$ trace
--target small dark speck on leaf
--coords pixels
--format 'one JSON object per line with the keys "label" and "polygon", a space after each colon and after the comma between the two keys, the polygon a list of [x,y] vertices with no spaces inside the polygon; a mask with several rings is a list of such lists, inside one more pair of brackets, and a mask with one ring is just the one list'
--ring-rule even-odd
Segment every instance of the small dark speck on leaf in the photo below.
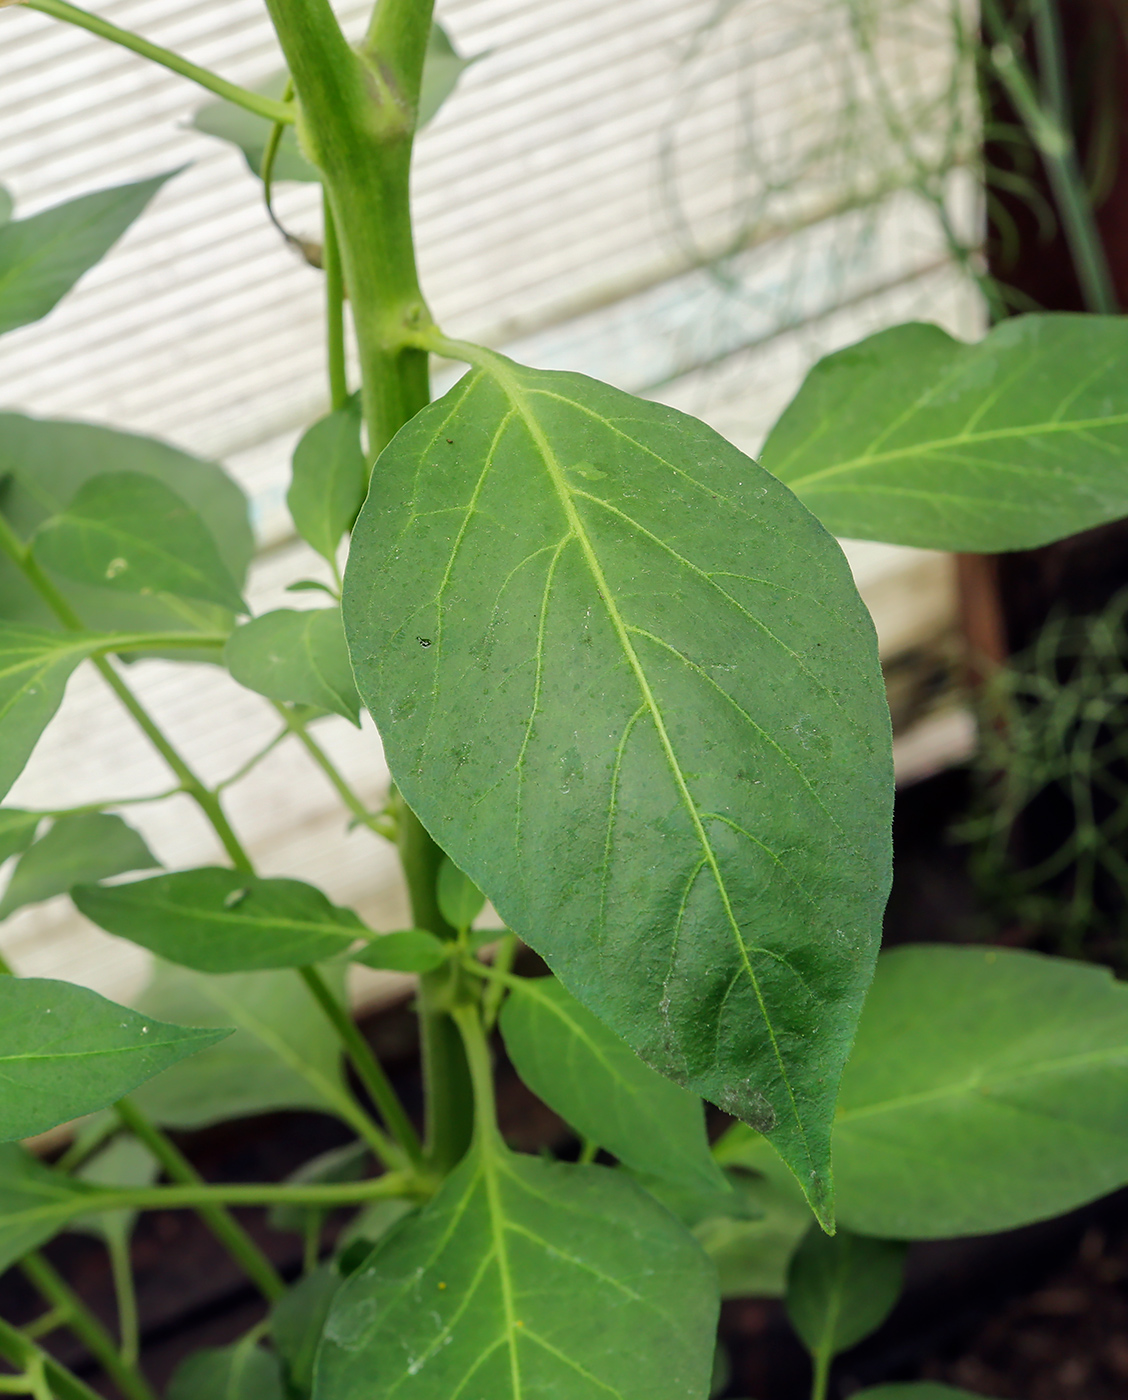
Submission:
{"label": "small dark speck on leaf", "polygon": [[453,440],[451,439],[446,439],[446,443],[449,445],[453,445]]}
{"label": "small dark speck on leaf", "polygon": [[421,647],[428,648],[432,645],[432,640],[418,635],[417,640]]}

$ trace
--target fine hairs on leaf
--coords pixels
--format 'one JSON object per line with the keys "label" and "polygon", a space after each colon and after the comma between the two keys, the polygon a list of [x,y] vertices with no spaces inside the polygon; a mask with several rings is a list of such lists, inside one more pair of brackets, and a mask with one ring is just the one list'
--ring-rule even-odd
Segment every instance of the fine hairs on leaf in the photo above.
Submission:
{"label": "fine hairs on leaf", "polygon": [[[696,418],[576,373],[537,369],[447,336],[433,323],[416,266],[410,199],[414,132],[437,114],[455,128],[465,59],[422,0],[381,0],[347,36],[328,0],[265,0],[286,70],[250,89],[65,0],[23,0],[27,8],[154,62],[213,94],[194,123],[242,153],[279,233],[324,272],[326,382],[309,389],[286,501],[293,529],[246,586],[255,545],[246,495],[225,469],[158,440],[98,425],[0,413],[0,796],[18,780],[81,666],[122,713],[172,776],[153,796],[79,795],[86,753],[74,755],[76,795],[0,808],[0,861],[10,861],[0,918],[63,894],[97,927],[146,951],[153,973],[128,1008],[74,983],[36,978],[0,961],[0,1270],[19,1265],[48,1308],[29,1328],[0,1319],[0,1387],[47,1400],[93,1400],[94,1390],[35,1341],[63,1317],[126,1400],[152,1400],[128,1241],[142,1210],[193,1209],[263,1300],[250,1331],[234,1315],[173,1373],[162,1400],[704,1400],[726,1383],[715,1339],[720,1297],[779,1296],[813,1361],[812,1400],[828,1400],[833,1359],[882,1325],[900,1294],[905,1242],[1011,1229],[1074,1208],[1128,1183],[1128,988],[1103,968],[996,947],[912,946],[877,955],[891,866],[891,730],[875,633],[835,535],[966,552],[1026,549],[1128,515],[1128,324],[1116,316],[1017,316],[968,345],[929,324],[889,327],[815,364],[754,461]],[[0,188],[0,333],[42,319],[133,223],[169,177],[162,174],[22,216]],[[327,1115],[342,1147],[309,1153],[281,1182],[203,1180],[176,1133],[278,1112]],[[240,813],[291,799],[259,765],[285,743],[299,798],[318,792],[318,831],[349,855],[276,869],[243,841]],[[197,694],[209,729],[217,684],[271,724],[213,777],[214,752],[164,727],[160,675],[206,664]],[[108,1329],[38,1250],[64,1229],[96,1233],[109,1255],[118,1319]],[[420,1070],[384,1064],[389,1043],[353,1022],[347,987],[379,984],[400,990],[412,976]],[[215,842],[203,865],[166,871],[122,807],[169,801],[202,819]],[[320,238],[283,229],[270,190],[284,180],[321,185]],[[503,1049],[537,1107],[519,1127],[495,1103],[493,1057]],[[876,17],[850,12],[876,101],[887,91]],[[975,1400],[947,1386],[918,1382],[874,1386],[860,1400]],[[394,782],[388,797],[365,790],[354,756],[383,747]],[[52,1167],[20,1140],[86,1118]],[[517,1151],[518,1130],[557,1121],[556,1151]],[[432,402],[430,355],[470,367]],[[909,132],[910,189],[941,209]],[[397,857],[406,903],[377,928]],[[110,731],[76,707],[63,715],[85,742]],[[276,347],[247,341],[257,377],[270,377]],[[93,64],[77,90],[109,102]],[[973,252],[946,230],[952,256],[972,273]],[[474,930],[488,899],[506,928]]]}

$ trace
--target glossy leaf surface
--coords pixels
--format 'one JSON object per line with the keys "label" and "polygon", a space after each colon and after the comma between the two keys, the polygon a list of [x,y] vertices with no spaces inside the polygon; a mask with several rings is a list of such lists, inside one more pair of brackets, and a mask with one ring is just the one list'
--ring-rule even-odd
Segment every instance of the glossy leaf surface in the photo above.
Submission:
{"label": "glossy leaf surface", "polygon": [[293,456],[291,484],[287,496],[287,505],[299,534],[324,557],[333,561],[344,533],[351,528],[367,492],[369,471],[361,447],[361,413],[359,401],[353,398],[347,406],[322,418],[308,429],[299,441]]}
{"label": "glossy leaf surface", "polygon": [[623,1175],[601,1167],[581,1167],[510,1154],[498,1141],[476,1146],[423,1212],[404,1221],[336,1295],[316,1367],[315,1400],[370,1400],[375,1375],[387,1400],[553,1400],[557,1397],[603,1395],[628,1400],[700,1400],[707,1394],[718,1306],[713,1267],[679,1223]]}
{"label": "glossy leaf surface", "polygon": [[405,930],[376,936],[364,949],[352,955],[352,960],[373,968],[414,973],[423,973],[437,969],[447,959],[447,949],[442,940],[425,930]]}
{"label": "glossy leaf surface", "polygon": [[837,535],[959,551],[1002,551],[1031,548],[1128,514],[1128,388],[1122,370],[1128,355],[1128,327],[1123,318],[1056,314],[1008,318],[973,346],[956,340],[934,325],[912,324],[894,327],[824,359],[815,367],[767,440],[761,460]]}
{"label": "glossy leaf surface", "polygon": [[217,1349],[203,1349],[188,1357],[174,1373],[166,1393],[166,1400],[285,1400],[285,1390],[278,1358],[248,1338],[233,1346]]}
{"label": "glossy leaf surface", "polygon": [[868,1234],[907,1238],[939,1237],[1001,1230],[1066,1211],[1128,1182],[1128,988],[1100,967],[1016,951],[920,946],[883,954],[843,1083],[835,1134],[835,1159],[841,1218],[846,1225]]}
{"label": "glossy leaf surface", "polygon": [[222,1039],[227,1031],[173,1026],[144,1016],[116,1004],[83,987],[60,981],[0,976],[0,1142],[9,1142],[36,1134],[65,1121],[106,1107],[161,1071]]}
{"label": "glossy leaf surface", "polygon": [[626,1044],[552,978],[536,978],[512,984],[500,1015],[500,1026],[510,1060],[527,1086],[583,1136],[593,1140],[632,1169],[697,1190],[726,1191],[725,1179],[709,1153],[701,1099],[652,1071]]}
{"label": "glossy leaf surface", "polygon": [[25,1254],[51,1238],[60,1231],[73,1211],[76,1196],[86,1191],[83,1186],[41,1164],[36,1157],[15,1143],[0,1144],[0,1274]]}
{"label": "glossy leaf surface", "polygon": [[59,633],[15,623],[0,622],[0,797],[7,792],[24,767],[44,729],[61,704],[68,678],[83,659],[103,649],[113,638],[90,633]]}
{"label": "glossy leaf surface", "polygon": [[223,657],[234,679],[248,688],[276,700],[306,704],[341,715],[359,725],[360,700],[356,690],[343,633],[339,608],[299,611],[282,609],[266,613],[234,631],[227,643]]}
{"label": "glossy leaf surface", "polygon": [[174,491],[156,479],[140,473],[112,472],[93,478],[82,485],[62,513],[43,523],[33,543],[37,560],[47,568],[78,582],[128,593],[168,593],[240,612],[247,609],[202,518]]}
{"label": "glossy leaf surface", "polygon": [[140,835],[118,816],[104,813],[82,813],[59,818],[42,838],[23,855],[17,865],[0,904],[0,918],[6,917],[17,909],[67,892],[77,883],[104,879],[131,871],[150,869],[160,865]]}
{"label": "glossy leaf surface", "polygon": [[[232,579],[241,587],[253,549],[247,501],[238,485],[219,467],[156,440],[88,424],[39,420],[16,414],[0,414],[0,485],[0,508],[22,540],[29,540],[46,518],[64,512],[81,486],[103,473],[127,472],[144,474],[168,486],[202,518]],[[231,624],[227,610],[181,598],[121,593],[102,585],[90,587],[56,575],[55,581],[89,627],[105,630],[222,630]],[[56,619],[19,571],[5,559],[0,559],[0,613],[13,620],[57,625]]]}
{"label": "glossy leaf surface", "polygon": [[167,173],[150,179],[88,194],[15,222],[0,221],[0,333],[36,321],[46,315],[79,278],[107,252],[171,175]]}
{"label": "glossy leaf surface", "polygon": [[661,1072],[768,1131],[825,1213],[829,1211],[829,1133],[836,1085],[872,970],[888,878],[891,771],[887,713],[871,624],[840,551],[815,520],[764,471],[699,421],[577,375],[527,370],[494,356],[406,426],[383,454],[354,534],[345,587],[345,626],[360,693],[377,721],[399,789],[453,860],[487,893],[506,925],[542,954],[572,992]]}
{"label": "glossy leaf surface", "polygon": [[[199,1026],[236,1027],[228,1037],[141,1087],[132,1097],[140,1109],[165,1127],[192,1129],[218,1121],[282,1109],[309,1109],[337,1113],[344,1091],[340,1061],[340,1045],[330,1024],[298,977],[288,970],[215,977],[159,962],[153,980],[135,1004],[147,1013]],[[322,969],[331,985],[340,985],[340,973]]]}
{"label": "glossy leaf surface", "polygon": [[892,1241],[867,1238],[842,1229],[830,1238],[816,1225],[811,1228],[794,1255],[789,1268],[786,1307],[789,1318],[810,1353],[827,1361],[862,1340],[882,1324],[894,1307],[903,1286],[905,1246]]}
{"label": "glossy leaf surface", "polygon": [[204,867],[117,886],[79,885],[71,893],[80,911],[105,930],[140,944],[168,960],[204,973],[234,973],[307,965],[346,951],[367,930],[353,912],[333,905],[317,888],[295,880],[257,878],[223,867]]}

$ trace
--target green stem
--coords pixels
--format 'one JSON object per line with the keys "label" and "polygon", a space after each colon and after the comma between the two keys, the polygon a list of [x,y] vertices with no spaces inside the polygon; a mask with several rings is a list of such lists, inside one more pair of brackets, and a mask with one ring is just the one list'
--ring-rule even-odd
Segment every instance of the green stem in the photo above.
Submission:
{"label": "green stem", "polygon": [[117,1305],[119,1330],[119,1352],[121,1360],[127,1367],[137,1367],[140,1351],[140,1337],[136,1290],[134,1283],[129,1237],[126,1232],[114,1230],[107,1237],[107,1250],[109,1255]]}
{"label": "green stem", "polygon": [[0,1318],[0,1355],[11,1364],[31,1373],[41,1369],[52,1393],[59,1400],[103,1400],[92,1389],[7,1322]]}
{"label": "green stem", "polygon": [[[489,970],[492,979],[486,989],[482,1007],[483,1023],[487,1031],[492,1030],[496,1022],[505,988],[513,981],[522,980],[509,977],[519,944],[516,935],[509,934],[501,941]],[[474,969],[485,967],[474,959],[470,961]]]}
{"label": "green stem", "polygon": [[32,1251],[21,1262],[20,1269],[45,1299],[66,1314],[66,1325],[85,1345],[120,1391],[131,1400],[156,1400],[156,1394],[136,1368],[136,1356],[127,1359],[124,1348],[120,1355],[111,1336],[101,1323],[41,1254]]}
{"label": "green stem", "polygon": [[62,0],[21,0],[26,7],[82,28],[151,60],[162,66],[191,80],[215,94],[249,111],[273,121],[289,124],[295,121],[294,111],[282,103],[240,87],[174,53]]}
{"label": "green stem", "polygon": [[[214,1235],[237,1261],[268,1300],[278,1298],[285,1290],[284,1281],[248,1234],[223,1206],[205,1197],[200,1205],[199,1213]],[[122,1099],[115,1106],[119,1119],[150,1151],[173,1181],[192,1187],[205,1187],[202,1178],[166,1135],[154,1125],[128,1100]]]}
{"label": "green stem", "polygon": [[344,285],[339,249],[331,206],[327,194],[323,194],[323,265],[325,276],[326,306],[327,358],[331,406],[334,412],[344,408],[349,396],[346,364],[344,310]]}
{"label": "green stem", "polygon": [[813,1358],[814,1368],[811,1393],[811,1400],[827,1400],[831,1365],[834,1355],[828,1347],[821,1347],[815,1354]]}
{"label": "green stem", "polygon": [[24,1336],[33,1340],[49,1334],[66,1326],[69,1320],[69,1312],[63,1307],[54,1307],[47,1310],[21,1329]]}
{"label": "green stem", "polygon": [[1087,310],[1099,314],[1116,314],[1119,308],[1108,264],[1079,165],[1064,103],[1064,66],[1056,13],[1048,0],[1037,0],[1034,17],[1038,23],[1039,57],[1046,72],[1045,102],[1034,91],[1028,71],[1018,58],[1015,39],[994,0],[983,0],[983,15],[995,41],[991,51],[992,65],[1033,142],[1041,154],[1062,222]]}
{"label": "green stem", "polygon": [[383,813],[373,813],[366,806],[309,732],[305,724],[294,716],[286,706],[276,702],[275,707],[286,723],[288,731],[296,737],[333,786],[348,809],[357,820],[378,834],[390,840],[395,840],[396,824]]}
{"label": "green stem", "polygon": [[[384,1071],[354,1021],[333,995],[319,972],[313,966],[299,969],[301,977],[328,1019],[334,1026],[362,1083],[382,1115],[389,1130],[413,1167],[420,1170],[423,1165],[423,1155],[420,1141]],[[398,1165],[398,1154],[391,1148],[391,1144],[386,1144],[382,1156],[386,1163],[390,1155],[393,1164]]]}
{"label": "green stem", "polygon": [[501,1136],[497,1121],[492,1062],[488,1043],[477,1008],[464,1004],[453,1009],[452,1016],[462,1037],[473,1089],[475,1134],[480,1142],[491,1140],[500,1141]]}

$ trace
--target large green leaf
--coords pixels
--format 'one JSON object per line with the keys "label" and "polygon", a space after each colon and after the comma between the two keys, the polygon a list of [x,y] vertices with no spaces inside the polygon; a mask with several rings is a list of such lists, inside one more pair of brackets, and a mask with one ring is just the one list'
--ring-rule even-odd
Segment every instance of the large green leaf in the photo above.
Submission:
{"label": "large green leaf", "polygon": [[789,1270],[786,1307],[790,1320],[819,1367],[827,1367],[834,1356],[860,1342],[884,1322],[898,1300],[903,1284],[905,1246],[899,1243],[856,1235],[840,1228],[832,1238],[814,1224],[792,1258]]}
{"label": "large green leaf", "polygon": [[[241,150],[252,172],[261,178],[261,166],[272,123],[229,102],[221,100],[207,103],[197,110],[192,123],[198,130],[233,144]],[[417,125],[421,127],[430,121],[453,90],[462,71],[473,61],[459,58],[442,27],[435,22],[431,29],[422,78]],[[284,129],[274,162],[273,179],[312,182],[320,181],[320,172],[301,153],[293,124]],[[258,93],[278,99],[283,97],[289,75],[284,71],[275,74],[254,88]]]}
{"label": "large green leaf", "polygon": [[76,1197],[89,1189],[44,1166],[21,1146],[0,1143],[0,1274],[26,1254],[57,1234],[73,1214]]}
{"label": "large green leaf", "polygon": [[359,399],[353,398],[347,406],[322,418],[307,430],[295,449],[292,465],[292,479],[287,496],[287,503],[297,530],[310,545],[327,559],[334,561],[343,534],[351,528],[367,492],[369,472],[361,447],[361,413]]}
{"label": "large green leaf", "polygon": [[13,808],[0,808],[0,863],[26,850],[33,840],[37,830],[43,819],[41,814]]}
{"label": "large green leaf", "polygon": [[83,914],[104,929],[147,948],[170,961],[204,973],[233,973],[302,966],[345,952],[368,930],[352,911],[334,906],[317,888],[295,880],[253,877],[225,867],[205,867],[115,886],[79,885],[71,891],[75,903]]}
{"label": "large green leaf", "polygon": [[109,1001],[85,988],[61,981],[4,977],[0,979],[0,1142],[13,1141],[39,1133],[59,1123],[104,1108],[171,1065],[223,1039],[227,1030],[195,1029],[159,1022]]}
{"label": "large green leaf", "polygon": [[[146,475],[172,489],[202,518],[232,579],[241,587],[254,548],[246,500],[238,485],[218,466],[191,456],[159,441],[83,423],[38,420],[17,414],[0,414],[0,508],[21,538],[29,541],[44,520],[65,511],[79,489],[89,480],[105,473],[128,472]],[[59,577],[56,582],[88,626],[104,630],[222,630],[231,624],[227,610],[177,597],[123,594],[103,585],[84,585]],[[6,560],[0,558],[0,614],[13,620],[54,623],[55,619],[21,573]]]}
{"label": "large green leaf", "polygon": [[112,471],[83,483],[62,513],[49,519],[38,530],[32,547],[40,565],[78,582],[128,593],[168,593],[240,612],[248,611],[202,518],[174,491],[156,479],[140,473]]}
{"label": "large green leaf", "polygon": [[0,905],[0,919],[26,905],[42,901],[67,892],[77,883],[104,879],[127,872],[152,868],[162,864],[152,854],[141,836],[118,816],[102,813],[81,813],[60,818],[21,858],[16,867]]}
{"label": "large green leaf", "polygon": [[226,644],[224,659],[234,679],[248,688],[276,700],[310,705],[339,714],[358,726],[360,704],[345,643],[339,608],[297,611],[282,609],[264,614],[236,630]]}
{"label": "large green leaf", "polygon": [[634,1170],[698,1190],[726,1190],[726,1181],[709,1153],[701,1100],[649,1069],[627,1045],[551,977],[513,982],[501,1012],[500,1025],[507,1051],[520,1077],[537,1095],[583,1135],[590,1138]]}
{"label": "large green leaf", "polygon": [[382,456],[354,534],[345,587],[345,626],[360,693],[377,720],[400,791],[453,860],[488,894],[506,924],[547,959],[565,985],[661,1072],[768,1131],[825,1214],[830,1214],[829,1135],[837,1083],[871,974],[888,880],[891,771],[888,719],[872,627],[837,544],[774,478],[697,420],[574,374],[532,371],[494,356],[402,430]]}
{"label": "large green leaf", "polygon": [[401,1223],[336,1296],[317,1360],[315,1400],[370,1400],[376,1379],[382,1400],[546,1400],[602,1395],[627,1400],[703,1400],[708,1391],[717,1311],[716,1272],[678,1221],[620,1173],[599,1167],[580,1167],[511,1154],[498,1142],[479,1142],[425,1210]]}
{"label": "large green leaf", "polygon": [[[917,945],[882,955],[842,1084],[833,1142],[839,1218],[850,1228],[869,1235],[906,1239],[942,1237],[1004,1230],[1072,1209],[1128,1182],[1128,987],[1100,967],[1010,950]],[[737,1125],[718,1146],[721,1161],[772,1172],[772,1150],[764,1139]]]}
{"label": "large green leaf", "polygon": [[279,1358],[257,1345],[253,1335],[234,1345],[219,1349],[203,1349],[189,1356],[174,1373],[166,1393],[166,1400],[286,1400]]}
{"label": "large green leaf", "polygon": [[25,219],[0,224],[0,334],[45,316],[88,269],[98,262],[148,204],[150,199],[174,171],[153,178],[85,195]]}
{"label": "large green leaf", "polygon": [[0,622],[0,798],[7,792],[24,767],[47,724],[59,708],[70,675],[83,659],[112,645],[113,637],[90,633],[60,633],[15,623]]}
{"label": "large green leaf", "polygon": [[[298,977],[286,970],[209,977],[158,961],[153,980],[135,1004],[146,1013],[203,1026],[236,1027],[232,1035],[142,1086],[132,1097],[142,1110],[166,1127],[190,1129],[226,1119],[285,1109],[312,1109],[330,1113],[338,1112],[345,1092],[342,1076],[340,1042],[325,1016]],[[332,985],[340,985],[344,974],[327,968],[322,971]]]}
{"label": "large green leaf", "polygon": [[1121,317],[1035,315],[1005,320],[975,345],[958,342],[934,325],[899,325],[828,357],[817,364],[767,440],[761,460],[837,535],[960,551],[999,551],[1030,548],[1128,514],[1128,385],[1122,369],[1128,358],[1128,323]]}

